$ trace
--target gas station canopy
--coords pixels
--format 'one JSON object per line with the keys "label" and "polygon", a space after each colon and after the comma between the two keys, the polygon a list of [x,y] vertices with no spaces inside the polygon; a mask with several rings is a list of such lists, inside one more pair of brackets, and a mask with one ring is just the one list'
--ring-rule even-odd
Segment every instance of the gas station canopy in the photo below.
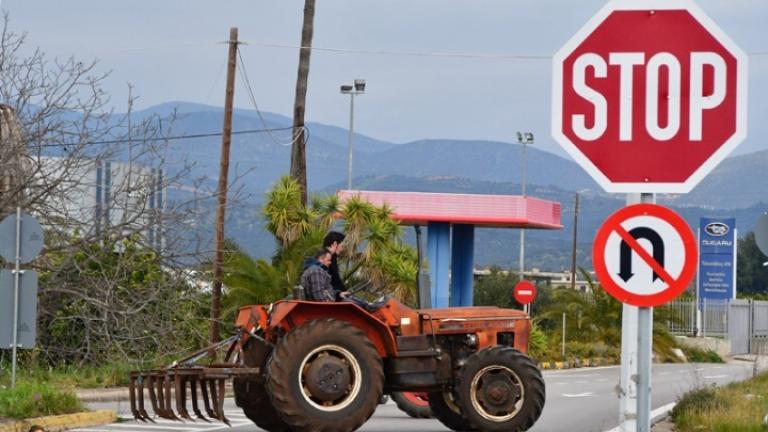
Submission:
{"label": "gas station canopy", "polygon": [[392,218],[403,224],[427,226],[427,257],[429,262],[431,303],[434,307],[463,306],[473,306],[474,227],[540,229],[551,230],[562,229],[560,203],[524,196],[440,193],[342,190],[337,193],[342,203],[355,196],[377,206],[388,205],[392,210]]}
{"label": "gas station canopy", "polygon": [[426,225],[433,222],[445,222],[455,224],[467,224],[476,226],[539,229],[562,229],[560,203],[536,198],[520,196],[440,193],[340,190],[338,195],[342,202],[354,196],[358,196],[375,205],[388,204],[393,210],[393,217],[406,225]]}

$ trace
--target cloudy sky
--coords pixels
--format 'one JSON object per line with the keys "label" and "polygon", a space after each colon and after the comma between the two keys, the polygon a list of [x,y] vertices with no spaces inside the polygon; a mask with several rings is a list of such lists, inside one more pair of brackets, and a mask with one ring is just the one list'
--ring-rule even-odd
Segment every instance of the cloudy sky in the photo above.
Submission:
{"label": "cloudy sky", "polygon": [[[407,52],[447,54],[464,53],[476,55],[468,58],[437,55],[415,56],[396,54],[317,51],[312,53],[307,120],[346,127],[348,120],[348,97],[340,95],[337,87],[357,77],[368,80],[367,92],[356,103],[356,131],[385,140],[404,142],[425,138],[486,139],[512,142],[516,129],[534,131],[540,148],[562,154],[550,137],[551,57],[606,1],[595,0],[317,0],[314,43],[315,47],[370,51]],[[239,26],[243,57],[261,109],[290,116],[292,109],[298,52],[295,48],[264,45],[299,45],[303,0],[204,1],[200,0],[134,0],[126,3],[110,0],[1,0],[0,8],[10,13],[11,29],[29,33],[29,42],[53,56],[75,56],[83,60],[99,58],[102,70],[112,70],[107,89],[117,104],[126,99],[128,82],[140,96],[139,107],[180,100],[222,106],[226,41],[230,26]],[[749,137],[736,153],[768,149],[768,27],[768,0],[702,0],[697,3],[750,56]],[[252,108],[243,86],[237,88],[236,106]]]}

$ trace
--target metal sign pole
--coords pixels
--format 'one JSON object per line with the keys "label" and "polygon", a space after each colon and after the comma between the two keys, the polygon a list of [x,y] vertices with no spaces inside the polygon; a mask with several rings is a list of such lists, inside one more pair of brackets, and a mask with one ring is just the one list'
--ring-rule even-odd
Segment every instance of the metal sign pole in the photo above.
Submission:
{"label": "metal sign pole", "polygon": [[[622,340],[620,386],[620,419],[622,432],[648,431],[650,424],[650,373],[652,338],[652,308],[640,308],[624,303],[622,314]],[[655,195],[646,193],[640,194],[627,194],[626,202],[627,206],[639,203],[655,203]]]}
{"label": "metal sign pole", "polygon": [[21,208],[17,206],[16,217],[16,248],[15,259],[14,282],[14,309],[12,345],[12,373],[11,388],[15,388],[16,376],[17,355],[18,335],[19,292],[20,265],[21,255]]}

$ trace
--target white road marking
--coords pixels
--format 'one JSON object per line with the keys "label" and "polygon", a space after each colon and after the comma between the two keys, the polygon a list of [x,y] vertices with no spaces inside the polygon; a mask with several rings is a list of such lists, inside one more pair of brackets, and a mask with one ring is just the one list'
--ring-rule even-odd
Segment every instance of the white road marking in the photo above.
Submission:
{"label": "white road marking", "polygon": [[708,379],[716,379],[725,378],[729,376],[730,375],[723,374],[721,375],[712,375],[704,376],[701,378]]}
{"label": "white road marking", "polygon": [[594,393],[592,392],[583,392],[585,393],[573,394],[565,394],[567,393],[562,394],[563,397],[570,398],[574,398],[589,397],[594,395]]}
{"label": "white road marking", "polygon": [[[673,409],[677,402],[673,402],[663,406],[651,411],[650,416],[651,420],[666,414]],[[622,427],[618,426],[605,432],[621,432],[621,428]]]}
{"label": "white road marking", "polygon": [[[150,422],[146,423],[138,422],[129,417],[120,417],[120,421],[127,421],[124,423],[114,423],[92,428],[81,428],[69,430],[72,432],[154,432],[159,430],[174,431],[199,432],[211,432],[229,429],[231,427],[214,419],[210,424],[201,420],[180,422],[167,419],[158,418],[154,418],[154,423]],[[238,427],[253,424],[240,410],[237,411],[225,411],[225,414],[230,421],[233,427]]]}

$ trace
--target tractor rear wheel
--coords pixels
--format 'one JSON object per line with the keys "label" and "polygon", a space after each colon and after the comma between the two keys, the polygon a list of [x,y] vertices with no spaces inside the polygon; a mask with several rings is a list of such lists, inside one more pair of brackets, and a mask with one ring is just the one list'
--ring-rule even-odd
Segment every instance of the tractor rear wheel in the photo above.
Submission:
{"label": "tractor rear wheel", "polygon": [[371,417],[377,406],[383,391],[384,377],[381,358],[373,344],[362,331],[346,322],[332,319],[310,321],[288,332],[277,345],[268,363],[267,370],[267,388],[272,402],[282,419],[294,430],[326,432],[349,432],[357,429]]}
{"label": "tractor rear wheel", "polygon": [[[234,378],[233,383],[233,390],[236,405],[242,409],[244,414],[259,427],[269,432],[286,432],[290,430],[288,426],[279,416],[267,394],[266,389],[263,383],[243,378]],[[245,364],[250,367],[260,367],[263,371],[273,347],[260,339],[250,338],[243,347],[243,359]]]}
{"label": "tractor rear wheel", "polygon": [[451,391],[447,390],[442,392],[432,392],[428,394],[429,404],[434,416],[444,425],[450,429],[456,431],[473,431],[477,429],[462,415],[461,410],[455,401],[455,397]]}
{"label": "tractor rear wheel", "polygon": [[495,346],[471,355],[458,373],[456,389],[457,403],[465,417],[477,428],[484,431],[527,431],[536,421],[542,412],[545,400],[545,385],[541,374],[535,363],[527,356],[508,346]]}
{"label": "tractor rear wheel", "polygon": [[391,396],[399,409],[409,415],[410,417],[419,419],[424,418],[431,418],[433,415],[432,411],[430,407],[428,397],[426,393],[414,392],[392,392]]}

